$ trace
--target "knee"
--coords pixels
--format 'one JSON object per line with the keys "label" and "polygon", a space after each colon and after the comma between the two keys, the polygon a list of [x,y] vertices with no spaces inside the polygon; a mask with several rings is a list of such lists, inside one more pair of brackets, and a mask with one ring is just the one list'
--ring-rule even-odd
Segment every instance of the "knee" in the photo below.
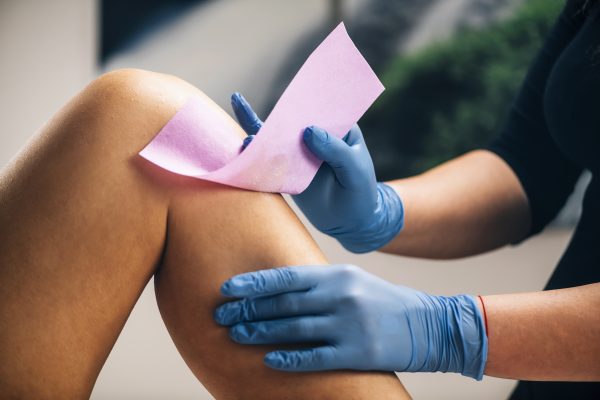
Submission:
{"label": "knee", "polygon": [[92,141],[109,141],[122,147],[130,148],[131,151],[139,151],[162,127],[192,95],[203,95],[201,91],[182,80],[168,75],[137,69],[121,69],[104,74],[93,81],[82,91],[77,102],[77,113],[89,128],[86,132]]}
{"label": "knee", "polygon": [[104,107],[113,106],[125,107],[138,106],[144,106],[148,104],[159,105],[167,105],[182,101],[182,97],[188,97],[195,92],[200,92],[197,88],[178,78],[170,75],[139,69],[118,69],[101,75],[89,84],[84,91],[93,97],[99,102],[95,105]]}

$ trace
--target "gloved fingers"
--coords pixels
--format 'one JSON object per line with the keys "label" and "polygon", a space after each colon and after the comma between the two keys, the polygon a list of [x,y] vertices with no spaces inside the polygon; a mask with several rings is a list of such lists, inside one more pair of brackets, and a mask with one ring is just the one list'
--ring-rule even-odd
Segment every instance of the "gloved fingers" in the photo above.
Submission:
{"label": "gloved fingers", "polygon": [[242,150],[244,150],[252,141],[255,137],[256,135],[251,134],[244,138],[242,146]]}
{"label": "gloved fingers", "polygon": [[296,195],[291,195],[294,201],[316,228],[322,231],[324,218],[310,218],[316,214],[320,216],[327,215],[331,212],[325,205],[325,201],[334,195],[334,191],[337,189],[335,173],[331,167],[326,163],[322,163],[308,187],[302,192]]}
{"label": "gloved fingers", "polygon": [[233,297],[252,297],[273,295],[286,292],[301,291],[307,290],[316,285],[327,269],[321,266],[302,266],[298,267],[286,267],[264,270],[241,274],[233,277],[222,284],[221,288],[221,292],[224,296]]}
{"label": "gloved fingers", "polygon": [[371,171],[373,167],[366,146],[359,146],[349,145],[345,140],[352,142],[354,144],[359,144],[363,139],[359,129],[351,130],[343,140],[331,135],[319,128],[315,127],[305,129],[304,140],[307,146],[318,158],[326,162],[331,168],[339,185],[347,189],[363,189],[365,186],[365,179],[374,179],[374,175]]}
{"label": "gloved fingers", "polygon": [[344,368],[339,362],[337,354],[339,350],[332,346],[325,346],[310,349],[291,351],[276,351],[268,353],[264,359],[266,365],[274,369],[291,372],[319,371]]}
{"label": "gloved fingers", "polygon": [[310,316],[308,317],[298,317],[267,321],[242,323],[237,324],[230,328],[229,335],[235,342],[243,344],[255,344],[300,343],[324,341],[331,324],[331,317],[319,316]]}
{"label": "gloved fingers", "polygon": [[[322,163],[313,179],[307,189],[299,194],[291,196],[297,204],[306,214],[307,210],[316,211],[314,208],[315,199],[326,199],[333,194],[331,192],[334,188],[331,182],[335,182],[336,177],[332,168],[327,163]],[[310,221],[314,223],[318,221]],[[318,204],[321,201],[317,201]]]}
{"label": "gloved fingers", "polygon": [[344,136],[343,140],[350,146],[364,142],[364,138],[361,130],[357,124],[354,124],[348,133]]}
{"label": "gloved fingers", "polygon": [[231,104],[236,117],[241,126],[248,135],[255,135],[259,130],[263,124],[245,98],[241,94],[236,92],[231,97]]}
{"label": "gloved fingers", "polygon": [[307,127],[303,134],[303,139],[308,148],[321,160],[327,163],[334,169],[345,166],[348,162],[352,154],[351,149],[345,141],[334,136],[322,129],[315,126]]}
{"label": "gloved fingers", "polygon": [[242,322],[261,321],[303,315],[316,315],[325,311],[326,304],[305,292],[290,292],[273,296],[264,297],[246,298],[237,301],[226,303],[217,308],[215,312],[215,321],[222,325],[229,326]]}

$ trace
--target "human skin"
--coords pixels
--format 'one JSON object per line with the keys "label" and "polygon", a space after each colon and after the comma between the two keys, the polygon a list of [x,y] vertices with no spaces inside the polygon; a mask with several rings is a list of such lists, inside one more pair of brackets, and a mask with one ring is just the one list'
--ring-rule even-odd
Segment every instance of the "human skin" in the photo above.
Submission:
{"label": "human skin", "polygon": [[485,296],[484,300],[488,319],[488,359],[484,373],[490,376],[515,379],[547,381],[600,381],[600,291],[600,283],[549,291]]}
{"label": "human skin", "polygon": [[[219,285],[233,274],[289,264],[326,264],[327,260],[280,195],[250,192],[178,176],[159,169],[136,155],[191,96],[205,96],[197,89],[176,78],[139,70],[121,70],[99,77],[59,111],[0,174],[0,377],[0,398],[84,399],[90,396],[95,380],[142,290],[154,273],[158,304],[165,323],[185,361],[197,377],[217,399],[395,399],[409,397],[394,374],[344,371],[314,374],[294,374],[278,372],[265,367],[261,358],[270,347],[255,348],[237,345],[227,338],[227,328],[219,327],[212,318],[213,309],[225,300],[219,293]],[[214,112],[224,112],[215,106]]]}
{"label": "human skin", "polygon": [[[448,259],[468,256],[492,250],[524,238],[530,228],[531,218],[527,197],[517,177],[509,166],[498,156],[488,151],[478,150],[449,161],[419,176],[387,182],[399,193],[405,207],[405,225],[401,233],[381,250],[388,253],[423,258]],[[484,374],[491,376],[529,380],[580,381],[600,381],[600,283],[572,288],[539,292],[483,296],[488,323],[488,358]],[[479,303],[480,310],[483,316],[483,306]]]}
{"label": "human skin", "polygon": [[527,197],[517,177],[509,166],[499,157],[493,153],[483,150],[476,150],[451,160],[422,174],[413,177],[386,182],[399,193],[405,208],[405,224],[401,233],[380,250],[385,252],[410,256],[437,259],[452,259],[478,254],[500,247],[523,238],[529,230],[531,222]]}

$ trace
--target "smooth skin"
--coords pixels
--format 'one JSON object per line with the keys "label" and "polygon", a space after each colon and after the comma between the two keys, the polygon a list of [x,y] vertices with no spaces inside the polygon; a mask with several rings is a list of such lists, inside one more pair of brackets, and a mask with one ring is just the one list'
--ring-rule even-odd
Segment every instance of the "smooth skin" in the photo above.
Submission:
{"label": "smooth skin", "polygon": [[[0,399],[88,399],[96,378],[142,290],[154,273],[158,306],[177,348],[195,375],[217,399],[396,399],[409,397],[395,375],[388,373],[335,372],[320,374],[297,374],[277,372],[263,365],[263,354],[273,347],[249,348],[230,342],[226,329],[217,325],[212,318],[213,309],[226,300],[219,294],[220,283],[235,274],[288,264],[327,264],[327,260],[281,196],[245,191],[169,174],[136,155],[191,96],[205,96],[199,90],[176,78],[138,70],[120,70],[96,79],[54,116],[0,174],[0,390]],[[214,112],[224,112],[215,105]]]}
{"label": "smooth skin", "polygon": [[[483,253],[523,239],[530,229],[531,215],[527,197],[515,173],[500,157],[488,151],[481,150],[468,153],[415,177],[386,182],[402,199],[404,224],[402,231],[378,250],[393,254],[416,257],[442,259],[458,258]],[[483,296],[488,322],[488,355],[484,373],[491,376],[528,380],[600,381],[600,283],[572,288],[532,293]],[[323,132],[324,140],[306,143],[316,156],[326,163],[320,168],[331,170],[330,182],[316,182],[325,190],[335,191],[340,180],[336,175],[353,173],[361,176],[354,179],[371,180],[371,186],[375,185],[375,176],[368,152],[358,152],[353,144]],[[255,134],[261,122],[248,104],[244,101],[239,103],[237,117],[248,134]],[[351,220],[355,212],[362,211],[362,202],[355,202],[351,193],[346,200],[350,204],[355,203],[356,211],[350,210],[345,216],[337,215],[339,225]],[[320,300],[324,305],[340,296],[339,291],[334,290]],[[331,322],[322,334],[334,337],[339,326]],[[361,300],[357,297],[353,313],[358,319],[362,310]],[[362,369],[375,369],[379,364],[366,361],[360,364]],[[319,213],[333,215],[340,211],[332,205]],[[394,304],[395,298],[381,293],[382,301]],[[320,220],[311,218],[311,212],[304,212],[318,229]],[[453,352],[461,350],[449,346],[441,350]],[[363,348],[367,349],[374,344],[363,342]],[[483,316],[483,305],[479,302],[479,312]],[[379,217],[365,223],[378,223]],[[364,279],[365,284],[357,286],[366,288],[368,279]],[[282,313],[278,318],[285,318],[288,314]],[[419,345],[414,339],[409,345]],[[363,168],[368,161],[371,168]],[[260,322],[260,318],[246,322]],[[313,151],[316,143],[319,151]],[[306,206],[297,202],[301,209]],[[336,163],[330,165],[332,157]],[[424,346],[420,351],[427,352]]]}
{"label": "smooth skin", "polygon": [[530,227],[530,213],[527,197],[517,177],[509,166],[499,157],[493,153],[483,150],[476,150],[449,161],[418,176],[387,182],[400,196],[405,207],[405,225],[402,232],[380,250],[389,253],[420,258],[449,259],[471,256],[489,251],[524,238]]}

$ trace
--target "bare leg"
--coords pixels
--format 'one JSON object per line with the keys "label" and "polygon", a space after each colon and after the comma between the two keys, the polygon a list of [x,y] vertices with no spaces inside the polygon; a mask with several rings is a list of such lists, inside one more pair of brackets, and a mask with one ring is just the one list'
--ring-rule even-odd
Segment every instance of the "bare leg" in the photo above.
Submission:
{"label": "bare leg", "polygon": [[341,372],[332,374],[298,375],[277,373],[262,366],[263,349],[243,348],[228,341],[226,330],[212,323],[211,310],[219,302],[218,287],[221,281],[237,272],[286,264],[324,262],[323,255],[279,196],[248,192],[177,177],[152,166],[135,156],[189,97],[204,94],[175,78],[141,71],[119,71],[96,80],[61,111],[0,176],[0,354],[0,398],[88,398],[93,384],[139,294],[165,255],[156,281],[160,309],[178,348],[198,378],[219,398],[396,398],[405,391],[393,375]]}
{"label": "bare leg", "polygon": [[[219,295],[219,284],[234,274],[268,267],[295,264],[322,264],[326,262],[321,252],[280,196],[232,190],[221,186],[207,191],[190,188],[173,202],[169,215],[169,229],[166,255],[156,280],[158,302],[164,319],[175,342],[191,369],[213,395],[220,399],[263,399],[308,398],[314,399],[357,398],[397,399],[403,391],[396,377],[389,374],[370,374],[351,372],[302,375],[277,372],[264,366],[262,359],[269,346],[251,347],[238,345],[230,340],[225,329],[216,325],[211,317],[214,309],[222,300]],[[200,225],[203,233],[197,233]]]}

